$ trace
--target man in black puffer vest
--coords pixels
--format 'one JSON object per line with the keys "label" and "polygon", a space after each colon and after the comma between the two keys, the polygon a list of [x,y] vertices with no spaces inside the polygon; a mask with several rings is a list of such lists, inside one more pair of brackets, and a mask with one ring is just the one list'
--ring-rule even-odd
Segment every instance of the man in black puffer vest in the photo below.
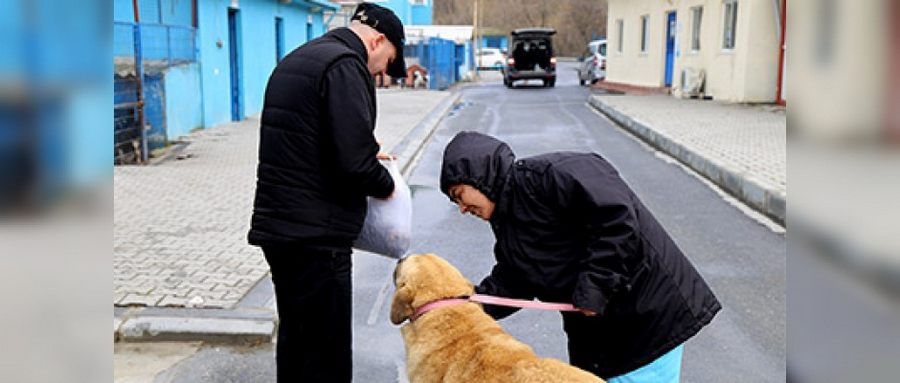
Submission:
{"label": "man in black puffer vest", "polygon": [[391,176],[377,160],[381,155],[373,134],[376,118],[376,105],[373,75],[385,72],[393,78],[406,77],[402,50],[404,35],[402,23],[392,11],[373,4],[363,3],[356,9],[349,28],[338,28],[294,50],[277,65],[268,82],[261,122],[257,186],[249,242],[261,247],[272,272],[279,317],[279,325],[276,354],[277,380],[281,382],[350,382],[352,377],[351,278],[351,245],[360,232],[366,213],[366,197],[389,198],[395,188]]}

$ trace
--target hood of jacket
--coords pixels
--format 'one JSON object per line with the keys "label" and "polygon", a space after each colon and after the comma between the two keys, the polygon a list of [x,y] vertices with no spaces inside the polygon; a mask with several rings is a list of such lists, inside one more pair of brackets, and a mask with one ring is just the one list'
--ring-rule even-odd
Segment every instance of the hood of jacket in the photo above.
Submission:
{"label": "hood of jacket", "polygon": [[457,134],[450,142],[444,150],[440,181],[440,190],[452,200],[448,190],[451,186],[459,184],[469,184],[486,195],[492,201],[497,203],[511,168],[515,161],[515,155],[507,144],[491,136],[476,132],[465,131]]}

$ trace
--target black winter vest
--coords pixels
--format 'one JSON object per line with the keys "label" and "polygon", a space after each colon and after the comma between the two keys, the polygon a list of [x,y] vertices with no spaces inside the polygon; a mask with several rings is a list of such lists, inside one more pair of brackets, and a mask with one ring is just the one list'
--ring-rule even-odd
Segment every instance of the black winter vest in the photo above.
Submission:
{"label": "black winter vest", "polygon": [[[376,114],[374,85],[366,69],[366,50],[357,36],[348,29],[341,27],[294,50],[277,65],[268,82],[261,120],[256,194],[248,241],[255,245],[295,245],[324,250],[347,250],[358,235],[365,217],[367,195],[386,196],[394,189],[390,176],[374,159],[378,147],[371,135]],[[352,94],[327,94],[328,90],[323,88],[323,81],[337,61],[353,75],[364,72],[365,78],[359,75],[347,87],[336,87]],[[335,109],[334,99],[353,100],[341,112],[350,115],[363,115],[372,117],[362,126],[353,126],[354,134],[343,134],[340,120],[328,114]],[[340,158],[346,152],[365,154],[365,160]],[[348,163],[358,164],[358,172],[347,172]],[[360,125],[359,118],[352,123]]]}

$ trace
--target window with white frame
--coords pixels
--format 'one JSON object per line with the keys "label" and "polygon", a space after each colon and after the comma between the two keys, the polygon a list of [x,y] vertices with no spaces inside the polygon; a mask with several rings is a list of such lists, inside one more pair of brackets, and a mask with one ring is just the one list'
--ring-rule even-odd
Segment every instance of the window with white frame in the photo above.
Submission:
{"label": "window with white frame", "polygon": [[835,0],[823,0],[818,2],[817,17],[815,49],[817,59],[816,62],[824,67],[834,61],[835,45],[835,31],[834,26],[836,22],[837,13]]}
{"label": "window with white frame", "polygon": [[702,5],[697,7],[691,8],[692,20],[691,47],[691,51],[697,52],[701,49],[701,45],[700,41],[703,10]]}
{"label": "window with white frame", "polygon": [[725,0],[724,5],[723,47],[726,50],[732,50],[735,48],[738,1],[736,0]]}
{"label": "window with white frame", "polygon": [[624,24],[624,20],[620,19],[616,21],[617,27],[617,52],[622,54],[623,50],[623,46]]}
{"label": "window with white frame", "polygon": [[647,51],[648,42],[647,42],[649,22],[649,15],[642,15],[641,18],[641,28],[640,51],[642,53],[646,53]]}

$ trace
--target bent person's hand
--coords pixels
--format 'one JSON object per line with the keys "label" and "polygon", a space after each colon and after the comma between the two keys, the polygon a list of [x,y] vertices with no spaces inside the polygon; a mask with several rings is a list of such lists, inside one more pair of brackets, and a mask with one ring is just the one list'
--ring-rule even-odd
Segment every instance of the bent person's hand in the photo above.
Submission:
{"label": "bent person's hand", "polygon": [[388,153],[380,152],[376,154],[376,158],[379,160],[395,160],[398,158],[394,155]]}
{"label": "bent person's hand", "polygon": [[586,316],[595,316],[598,314],[594,311],[589,309],[582,308],[577,309],[583,314]]}

